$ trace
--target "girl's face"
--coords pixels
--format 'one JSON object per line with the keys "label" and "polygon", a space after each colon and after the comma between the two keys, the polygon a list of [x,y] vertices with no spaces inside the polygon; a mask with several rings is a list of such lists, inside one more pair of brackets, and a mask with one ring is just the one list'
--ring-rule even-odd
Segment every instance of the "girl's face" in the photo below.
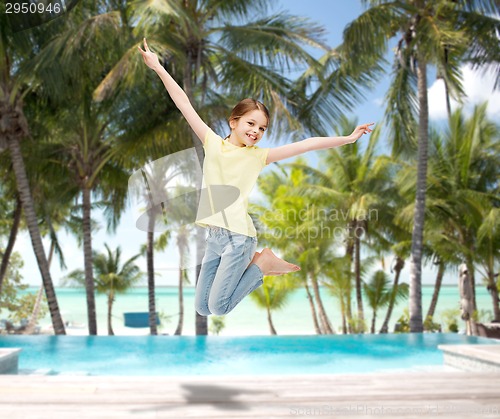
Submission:
{"label": "girl's face", "polygon": [[232,131],[229,140],[233,144],[240,147],[249,146],[253,146],[257,144],[263,136],[267,128],[267,119],[263,111],[258,110],[254,110],[245,114],[239,119],[230,121],[230,126]]}

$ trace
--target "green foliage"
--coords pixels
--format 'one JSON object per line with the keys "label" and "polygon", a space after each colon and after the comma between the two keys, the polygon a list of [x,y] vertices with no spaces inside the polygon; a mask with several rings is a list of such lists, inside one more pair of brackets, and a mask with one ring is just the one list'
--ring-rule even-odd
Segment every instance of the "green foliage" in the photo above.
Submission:
{"label": "green foliage", "polygon": [[365,321],[363,321],[358,317],[354,315],[353,317],[348,320],[348,323],[350,327],[349,329],[353,334],[362,333],[368,330],[369,330]]}
{"label": "green foliage", "polygon": [[158,317],[160,322],[161,323],[157,326],[159,330],[163,331],[164,328],[166,328],[167,324],[172,322],[173,316],[174,315],[169,315],[167,314],[162,310],[158,312]]}
{"label": "green foliage", "polygon": [[213,315],[212,317],[211,315],[211,320],[209,328],[210,332],[217,335],[224,329],[225,325],[225,320],[224,316],[217,316]]}
{"label": "green foliage", "polygon": [[[109,295],[116,293],[123,293],[142,279],[143,275],[139,268],[134,262],[141,255],[136,255],[130,258],[122,264],[121,261],[121,248],[119,247],[113,252],[105,243],[106,253],[94,253],[93,260],[96,289],[97,293],[103,293]],[[74,285],[85,286],[85,273],[81,270],[75,270],[68,274],[62,281],[64,285]]]}
{"label": "green foliage", "polygon": [[459,329],[458,323],[458,319],[460,315],[461,314],[459,309],[449,309],[441,312],[441,317],[443,322],[446,326],[446,331],[454,333],[457,333]]}
{"label": "green foliage", "polygon": [[423,325],[424,329],[424,331],[433,332],[441,332],[441,324],[437,323],[434,322],[432,316],[428,316],[425,320]]}
{"label": "green foliage", "polygon": [[477,310],[473,312],[472,316],[472,320],[475,322],[486,323],[491,321],[494,317],[493,312],[490,310],[480,309],[482,310]]}
{"label": "green foliage", "polygon": [[[486,323],[491,321],[494,317],[493,312],[490,310],[481,309],[481,310],[476,311],[474,314],[477,319],[476,321],[482,323]],[[477,316],[476,314],[477,312]]]}
{"label": "green foliage", "polygon": [[410,331],[410,324],[409,313],[408,309],[405,309],[403,313],[396,323],[394,332],[397,333],[409,333]]}
{"label": "green foliage", "polygon": [[[37,294],[33,293],[25,293],[20,296],[18,292],[26,290],[29,286],[22,282],[22,277],[20,270],[24,264],[19,253],[14,252],[11,256],[2,288],[2,293],[0,297],[0,312],[5,311],[7,319],[15,323],[30,319],[34,309],[37,298]],[[48,311],[47,301],[43,294],[37,320],[44,318]]]}
{"label": "green foliage", "polygon": [[363,287],[369,306],[375,311],[379,308],[388,305],[392,292],[391,282],[387,274],[381,270],[377,270],[372,276],[369,282],[364,282]]}
{"label": "green foliage", "polygon": [[20,303],[19,300],[18,292],[26,289],[29,287],[22,282],[23,278],[20,271],[24,265],[24,263],[19,253],[13,252],[11,256],[4,281],[2,287],[2,293],[0,296],[0,311],[4,309],[14,314],[18,308]]}
{"label": "green foliage", "polygon": [[274,310],[282,309],[287,303],[292,291],[297,287],[297,282],[292,275],[284,275],[277,277],[265,277],[262,286],[253,291],[250,295],[250,298],[256,303],[259,308]]}
{"label": "green foliage", "polygon": [[[37,297],[37,293],[28,293],[18,298],[17,302],[17,306],[13,313],[8,318],[15,322],[20,322],[23,320],[30,319],[34,309],[36,303]],[[45,317],[48,312],[48,308],[47,301],[45,295],[43,295],[37,317],[37,321]]]}

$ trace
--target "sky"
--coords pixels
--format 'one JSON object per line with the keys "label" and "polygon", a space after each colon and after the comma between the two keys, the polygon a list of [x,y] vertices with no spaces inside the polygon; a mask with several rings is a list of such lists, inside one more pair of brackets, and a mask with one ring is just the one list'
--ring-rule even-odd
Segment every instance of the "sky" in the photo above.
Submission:
{"label": "sky", "polygon": [[[363,10],[360,0],[281,0],[276,2],[278,9],[285,10],[291,14],[307,17],[324,26],[327,31],[326,43],[333,47],[341,43],[343,30],[347,24],[358,16]],[[113,249],[117,246],[121,246],[124,260],[138,253],[141,246],[146,242],[146,234],[135,227],[134,211],[130,210],[123,217],[116,234],[108,234],[105,229],[105,222],[101,222],[102,230],[93,236],[93,248],[98,251],[104,251],[105,242]],[[463,105],[469,113],[474,104],[489,100],[488,112],[491,117],[500,120],[500,93],[492,91],[494,82],[493,75],[479,75],[467,67],[463,71],[463,85],[467,96]],[[384,95],[388,87],[387,76],[372,91],[367,94],[364,101],[352,111],[351,117],[356,117],[359,122],[381,122],[383,118],[383,109]],[[62,243],[68,270],[62,272],[56,258],[53,263],[51,269],[52,278],[56,286],[60,284],[60,279],[73,269],[83,268],[83,251],[72,237],[60,231],[59,238]],[[25,283],[35,286],[42,284],[28,233],[23,231],[18,237],[14,250],[22,255],[25,265],[21,272]],[[178,254],[176,248],[172,246],[164,252],[155,254],[155,265],[160,275],[157,279],[157,285],[176,285],[177,279]],[[431,123],[440,123],[446,119],[446,109],[443,82],[430,78],[428,88]],[[423,284],[432,284],[435,278],[435,272],[428,267],[424,267],[422,278]],[[445,276],[445,283],[457,284],[456,274],[452,273]],[[409,262],[402,273],[401,281],[408,282],[409,274]],[[146,258],[140,258],[137,263],[146,272]],[[317,161],[317,156],[309,155],[309,163]],[[259,145],[263,147],[276,145],[266,144],[264,138]],[[190,272],[191,283],[194,284],[194,274]],[[381,147],[389,148],[383,141],[383,133]],[[457,108],[457,104],[453,102],[452,107]],[[46,250],[50,244],[45,241]],[[391,262],[389,257],[386,263]],[[103,218],[98,216],[98,220]]]}

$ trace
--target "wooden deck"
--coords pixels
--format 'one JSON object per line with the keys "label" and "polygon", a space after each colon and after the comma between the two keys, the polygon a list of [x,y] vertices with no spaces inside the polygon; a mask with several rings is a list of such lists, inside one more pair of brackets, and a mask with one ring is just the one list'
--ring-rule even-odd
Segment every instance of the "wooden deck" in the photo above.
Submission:
{"label": "wooden deck", "polygon": [[428,416],[463,418],[467,417],[500,418],[500,373],[450,371],[380,373],[371,374],[333,375],[206,377],[152,377],[40,376],[6,375],[0,376],[0,410],[2,418],[71,418],[173,418],[196,417],[211,418],[240,417],[266,418],[297,417],[369,417],[420,418]]}

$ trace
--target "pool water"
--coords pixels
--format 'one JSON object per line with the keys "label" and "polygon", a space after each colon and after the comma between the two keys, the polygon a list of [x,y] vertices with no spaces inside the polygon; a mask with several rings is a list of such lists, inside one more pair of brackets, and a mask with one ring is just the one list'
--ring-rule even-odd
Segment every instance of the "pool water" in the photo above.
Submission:
{"label": "pool water", "polygon": [[159,336],[140,336],[136,337],[106,336],[0,336],[0,347],[22,348],[18,366],[22,374],[44,369],[52,374],[124,375],[253,375],[358,373],[416,369],[443,365],[443,354],[436,346],[443,344],[472,344],[493,342],[486,339],[453,334],[389,334],[383,335],[274,336],[231,337]]}

